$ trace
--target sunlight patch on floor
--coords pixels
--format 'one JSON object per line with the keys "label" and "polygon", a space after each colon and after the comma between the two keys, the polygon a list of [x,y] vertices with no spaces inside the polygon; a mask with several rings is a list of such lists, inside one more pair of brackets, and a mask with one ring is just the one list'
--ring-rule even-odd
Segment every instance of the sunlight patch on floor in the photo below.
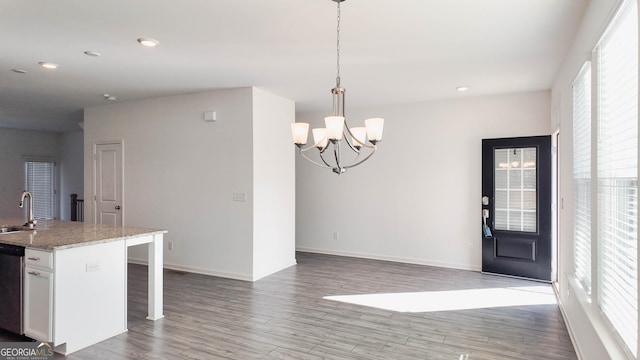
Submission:
{"label": "sunlight patch on floor", "polygon": [[365,306],[400,312],[429,312],[473,309],[518,306],[557,304],[556,298],[551,286],[526,286],[524,287],[497,288],[416,292],[348,295],[326,296],[323,299],[336,301]]}

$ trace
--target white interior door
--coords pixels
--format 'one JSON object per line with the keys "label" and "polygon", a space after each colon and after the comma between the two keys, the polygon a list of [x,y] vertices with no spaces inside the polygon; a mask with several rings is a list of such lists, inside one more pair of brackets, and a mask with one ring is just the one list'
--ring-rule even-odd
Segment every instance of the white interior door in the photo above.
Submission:
{"label": "white interior door", "polygon": [[95,161],[95,223],[118,226],[123,225],[123,213],[122,209],[123,199],[123,168],[122,143],[110,143],[106,144],[96,144],[94,157]]}

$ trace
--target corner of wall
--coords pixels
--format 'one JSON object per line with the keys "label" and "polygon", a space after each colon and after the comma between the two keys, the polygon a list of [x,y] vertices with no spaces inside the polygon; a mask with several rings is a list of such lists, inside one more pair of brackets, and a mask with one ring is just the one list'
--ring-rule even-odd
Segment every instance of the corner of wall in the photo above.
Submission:
{"label": "corner of wall", "polygon": [[292,101],[254,87],[252,91],[253,97],[253,196],[253,278],[256,280],[295,264],[295,166],[294,151],[289,136],[289,124],[295,121],[295,105]]}

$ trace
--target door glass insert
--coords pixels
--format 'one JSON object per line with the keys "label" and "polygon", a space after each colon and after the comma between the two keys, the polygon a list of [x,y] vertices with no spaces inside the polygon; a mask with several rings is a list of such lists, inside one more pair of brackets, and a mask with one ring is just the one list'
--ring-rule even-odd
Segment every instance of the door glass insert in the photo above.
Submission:
{"label": "door glass insert", "polygon": [[494,229],[503,230],[529,232],[537,232],[537,151],[536,147],[524,148],[494,149],[494,186],[495,202]]}

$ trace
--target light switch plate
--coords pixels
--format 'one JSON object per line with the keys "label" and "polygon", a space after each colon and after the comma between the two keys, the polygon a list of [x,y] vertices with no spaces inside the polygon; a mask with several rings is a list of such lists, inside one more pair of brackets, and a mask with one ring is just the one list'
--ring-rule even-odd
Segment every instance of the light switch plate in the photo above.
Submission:
{"label": "light switch plate", "polygon": [[246,193],[238,193],[234,192],[233,195],[233,201],[240,202],[245,202],[246,200]]}
{"label": "light switch plate", "polygon": [[206,122],[212,122],[217,120],[217,115],[215,111],[205,111],[203,115],[203,120]]}
{"label": "light switch plate", "polygon": [[86,272],[94,272],[100,270],[100,263],[96,261],[94,262],[92,262],[86,263]]}

